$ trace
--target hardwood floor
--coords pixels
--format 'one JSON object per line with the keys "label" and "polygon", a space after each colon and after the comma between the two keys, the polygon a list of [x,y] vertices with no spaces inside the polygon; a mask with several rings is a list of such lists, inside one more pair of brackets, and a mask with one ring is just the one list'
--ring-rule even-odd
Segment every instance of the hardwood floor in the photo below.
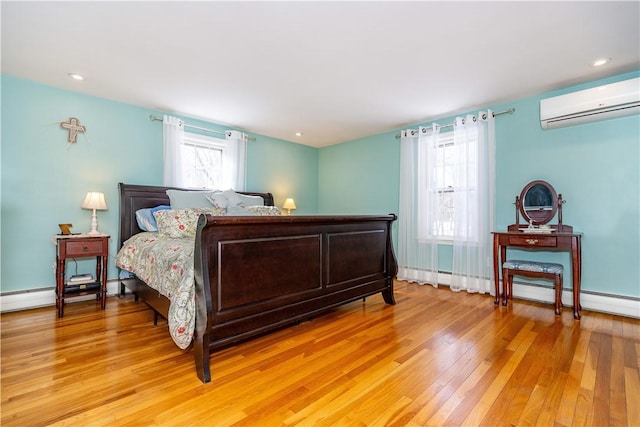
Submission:
{"label": "hardwood floor", "polygon": [[153,328],[151,311],[131,298],[109,298],[105,312],[93,301],[67,304],[63,319],[57,319],[55,307],[1,315],[1,424],[5,426],[74,425],[194,425],[198,426],[363,425],[439,425],[640,426],[640,320],[584,311],[582,321],[574,321],[570,307],[556,318],[552,304],[540,304],[515,300],[512,306],[494,308],[492,297],[458,293],[398,281],[396,289],[397,306],[386,306],[379,295],[349,304],[327,314],[212,354],[212,383],[202,385],[196,376],[192,351],[183,352],[173,344],[163,320]]}

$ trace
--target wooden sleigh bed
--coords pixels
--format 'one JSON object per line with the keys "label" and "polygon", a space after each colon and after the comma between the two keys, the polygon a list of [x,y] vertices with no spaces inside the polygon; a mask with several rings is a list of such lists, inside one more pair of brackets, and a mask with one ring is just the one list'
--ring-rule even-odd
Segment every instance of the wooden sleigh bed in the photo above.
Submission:
{"label": "wooden sleigh bed", "polygon": [[[211,381],[210,352],[268,331],[301,321],[343,304],[379,293],[387,304],[395,304],[392,282],[398,270],[392,244],[391,227],[396,215],[377,216],[223,216],[201,215],[198,221],[195,242],[195,327],[193,345],[197,374],[203,383]],[[120,183],[120,221],[119,248],[132,236],[140,232],[135,213],[140,209],[170,204],[165,187],[133,185]],[[170,301],[136,277],[120,279],[122,294],[125,286],[162,316],[167,317]],[[267,206],[274,206],[272,193],[243,193],[262,196]]]}

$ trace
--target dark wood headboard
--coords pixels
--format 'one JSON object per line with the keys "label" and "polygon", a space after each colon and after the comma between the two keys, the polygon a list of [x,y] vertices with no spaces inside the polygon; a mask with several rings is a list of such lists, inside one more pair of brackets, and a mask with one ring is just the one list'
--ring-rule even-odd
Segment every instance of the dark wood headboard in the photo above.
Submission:
{"label": "dark wood headboard", "polygon": [[[170,205],[170,200],[165,190],[172,189],[185,190],[180,188],[172,187],[137,185],[119,183],[120,203],[120,210],[119,247],[131,236],[142,231],[138,226],[135,214],[137,210],[142,209],[155,207],[159,205]],[[265,206],[274,206],[274,199],[272,193],[237,192],[241,194],[261,196],[264,200]]]}

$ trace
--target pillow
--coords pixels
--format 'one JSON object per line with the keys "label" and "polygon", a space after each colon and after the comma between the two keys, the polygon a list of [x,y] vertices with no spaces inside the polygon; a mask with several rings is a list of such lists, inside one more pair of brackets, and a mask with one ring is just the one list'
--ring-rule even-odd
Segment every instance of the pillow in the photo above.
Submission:
{"label": "pillow", "polygon": [[173,238],[192,237],[196,235],[197,224],[200,214],[221,215],[225,213],[224,209],[212,207],[206,208],[199,208],[179,209],[161,210],[154,213],[157,224],[158,232]]}
{"label": "pillow", "polygon": [[154,216],[154,212],[161,210],[166,210],[172,208],[167,205],[161,205],[153,208],[149,208],[137,210],[135,214],[137,223],[139,227],[142,231],[146,231],[153,232],[157,231],[157,224]]}
{"label": "pillow", "polygon": [[280,216],[281,212],[279,208],[275,206],[250,206],[245,209],[249,212],[251,212],[255,215],[264,216]]}
{"label": "pillow", "polygon": [[242,203],[245,207],[258,206],[264,206],[264,201],[263,197],[259,196],[246,195],[242,194],[238,194],[236,193],[239,198],[241,199]]}
{"label": "pillow", "polygon": [[225,197],[228,201],[229,206],[243,206],[242,199],[238,196],[241,196],[233,190],[230,189],[222,192],[221,195]]}
{"label": "pillow", "polygon": [[227,190],[222,192],[216,192],[210,193],[205,196],[208,201],[215,206],[221,208],[227,208],[231,206],[247,207],[252,206],[264,206],[264,199],[260,196],[253,196],[236,193],[234,190]]}
{"label": "pillow", "polygon": [[207,200],[206,196],[212,193],[212,190],[178,190],[170,189],[165,191],[170,200],[171,209],[198,208],[202,208],[211,207],[211,203]]}
{"label": "pillow", "polygon": [[231,205],[233,206],[228,206],[226,209],[226,215],[231,216],[252,216],[259,215],[256,213],[251,211],[247,208],[246,208],[239,206],[235,206]]}
{"label": "pillow", "polygon": [[226,196],[221,193],[223,192],[213,192],[215,193],[210,193],[205,196],[210,206],[212,205],[218,208],[226,209],[229,205],[229,201]]}

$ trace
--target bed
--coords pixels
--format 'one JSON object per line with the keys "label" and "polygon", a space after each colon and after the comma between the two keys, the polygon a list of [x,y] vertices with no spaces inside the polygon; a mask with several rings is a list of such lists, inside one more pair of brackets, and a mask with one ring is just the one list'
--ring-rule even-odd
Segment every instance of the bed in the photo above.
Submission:
{"label": "bed", "polygon": [[[205,383],[211,381],[210,353],[216,349],[242,341],[263,333],[308,319],[340,305],[380,293],[387,304],[394,304],[393,280],[397,272],[397,264],[393,249],[391,228],[396,215],[319,216],[223,216],[202,213],[198,216],[193,249],[195,324],[192,340],[197,376]],[[135,218],[138,210],[169,204],[168,187],[120,184],[120,220],[119,241],[120,253],[139,232],[144,234]],[[120,279],[121,293],[127,288],[139,299],[149,305],[155,313],[167,318],[171,305],[170,299],[148,285],[137,275]],[[266,206],[274,206],[273,194],[244,192],[240,194],[262,197]]]}

